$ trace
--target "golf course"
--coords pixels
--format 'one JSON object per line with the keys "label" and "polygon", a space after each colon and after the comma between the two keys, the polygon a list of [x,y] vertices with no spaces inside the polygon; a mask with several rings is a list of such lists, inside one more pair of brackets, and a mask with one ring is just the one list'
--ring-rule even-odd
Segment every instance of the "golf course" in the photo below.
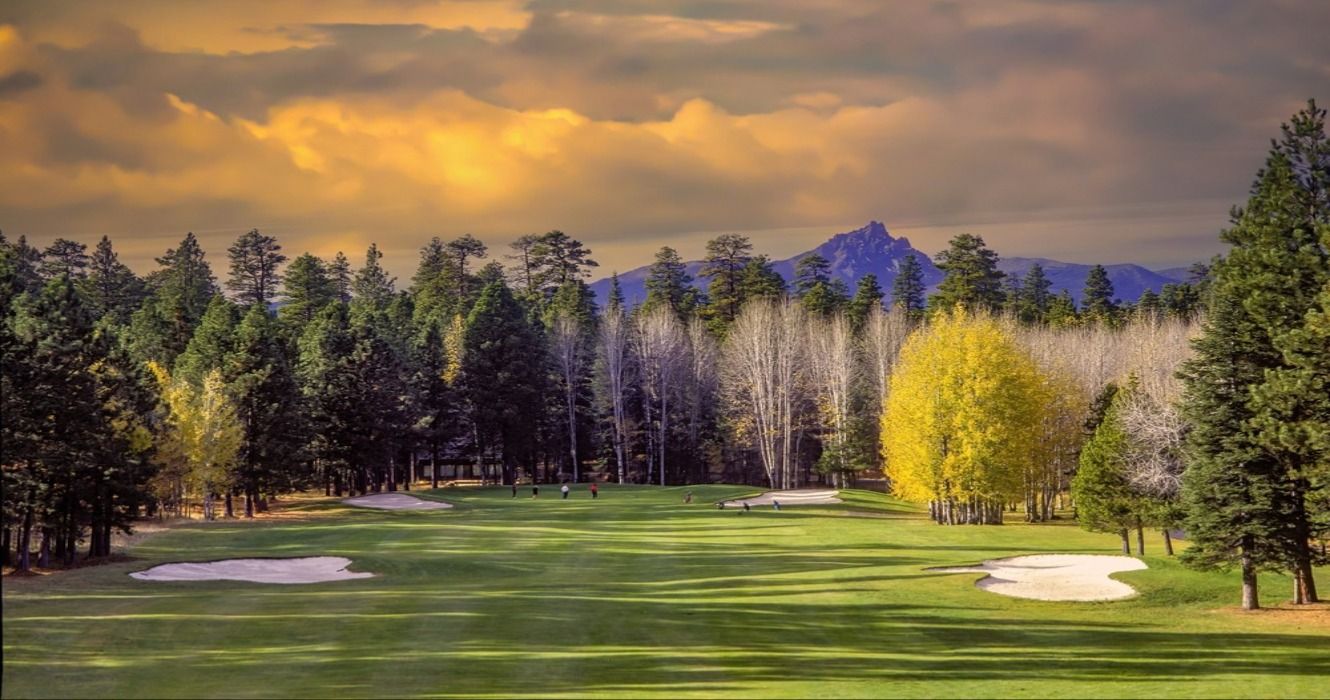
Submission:
{"label": "golf course", "polygon": [[[1146,568],[1112,575],[1138,594],[1113,602],[1051,602],[1007,597],[975,587],[982,574],[929,571],[1024,554],[1119,554],[1117,536],[1084,532],[1068,519],[1035,525],[1013,522],[997,527],[945,527],[930,522],[925,511],[870,491],[844,490],[839,504],[716,509],[715,502],[755,495],[752,486],[658,487],[603,485],[596,500],[580,484],[565,501],[554,488],[513,498],[508,488],[455,488],[410,493],[455,506],[440,510],[376,510],[312,496],[286,501],[272,518],[189,523],[144,536],[113,563],[4,581],[4,697],[503,697],[526,696],[738,697],[1029,696],[1282,697],[1323,695],[1330,672],[1330,610],[1322,605],[1288,609],[1289,578],[1263,574],[1261,612],[1238,611],[1236,574],[1189,571],[1165,555],[1157,533],[1146,538]],[[299,585],[224,581],[144,581],[129,576],[164,563],[276,557],[345,557],[365,578]]]}

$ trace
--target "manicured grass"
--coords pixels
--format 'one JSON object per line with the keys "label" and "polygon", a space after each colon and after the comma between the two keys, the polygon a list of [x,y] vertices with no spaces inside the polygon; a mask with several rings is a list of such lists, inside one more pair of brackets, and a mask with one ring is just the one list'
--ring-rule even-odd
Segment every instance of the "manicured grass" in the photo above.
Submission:
{"label": "manicured grass", "polygon": [[[1117,553],[1116,537],[1085,533],[1069,524],[945,528],[931,524],[914,509],[869,492],[848,492],[845,505],[718,512],[710,502],[754,492],[741,487],[606,487],[594,502],[582,490],[564,502],[554,492],[512,500],[507,489],[458,489],[423,493],[457,503],[450,511],[382,512],[347,508],[331,501],[306,506],[308,520],[199,524],[161,533],[131,551],[140,560],[4,582],[4,697],[157,697],[570,696],[1134,696],[1255,697],[1323,696],[1330,685],[1330,612],[1236,613],[1237,575],[1191,573],[1163,556],[1148,556],[1149,569],[1120,575],[1142,592],[1138,598],[1112,603],[1056,603],[1010,599],[975,589],[973,574],[940,574],[924,568],[1039,552]],[[276,586],[230,582],[155,583],[132,580],[126,573],[166,561],[318,554],[347,556],[376,578],[312,585]],[[1265,577],[1264,601],[1272,605],[1290,595],[1287,578]],[[685,490],[696,492],[699,503],[682,505]],[[1146,545],[1163,554],[1157,536]]]}

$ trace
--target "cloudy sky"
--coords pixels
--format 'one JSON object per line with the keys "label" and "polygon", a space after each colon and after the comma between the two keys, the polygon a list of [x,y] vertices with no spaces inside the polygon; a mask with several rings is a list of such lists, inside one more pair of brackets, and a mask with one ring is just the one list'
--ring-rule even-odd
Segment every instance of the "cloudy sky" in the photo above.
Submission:
{"label": "cloudy sky", "polygon": [[358,260],[369,241],[378,241],[395,273],[409,277],[419,247],[431,236],[478,235],[498,254],[517,235],[559,228],[590,244],[605,270],[637,267],[663,244],[697,257],[706,238],[721,232],[747,232],[761,251],[784,257],[875,218],[931,254],[958,232],[981,233],[999,253],[1091,262],[1184,263],[1212,255],[1229,206],[1242,200],[1277,126],[1311,97],[1330,103],[1330,3],[1315,1],[1038,2],[1030,0],[891,2],[839,0],[466,0],[458,2],[339,0],[7,1],[0,5],[0,229],[43,244],[60,235],[90,242],[107,233],[140,272],[188,230],[200,235],[219,268],[226,244],[249,227],[279,236],[288,253],[346,251]]}

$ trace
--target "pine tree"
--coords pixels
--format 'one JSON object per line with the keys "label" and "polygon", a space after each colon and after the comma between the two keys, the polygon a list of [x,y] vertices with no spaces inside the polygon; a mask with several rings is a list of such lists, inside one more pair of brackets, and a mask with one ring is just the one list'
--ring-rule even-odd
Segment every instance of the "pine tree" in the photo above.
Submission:
{"label": "pine tree", "polygon": [[747,237],[736,234],[724,234],[709,241],[706,247],[707,254],[699,274],[709,279],[709,294],[716,330],[721,331],[732,324],[744,302],[743,275],[744,269],[752,257],[752,244]]}
{"label": "pine tree", "polygon": [[1077,519],[1083,528],[1092,531],[1117,533],[1121,538],[1123,554],[1131,554],[1129,531],[1142,525],[1143,502],[1132,489],[1128,480],[1125,463],[1129,449],[1129,437],[1123,427],[1120,415],[1124,393],[1115,391],[1112,399],[1089,439],[1081,449],[1078,469],[1072,481],[1071,492],[1075,502]]}
{"label": "pine tree", "polygon": [[550,294],[570,282],[583,280],[598,263],[590,257],[591,252],[583,243],[556,229],[540,236],[531,250],[530,261],[534,286]]}
{"label": "pine tree", "polygon": [[353,432],[353,426],[357,425],[362,391],[354,365],[355,340],[351,331],[348,309],[345,303],[339,301],[324,307],[305,328],[299,340],[299,355],[296,371],[309,432],[308,447],[323,475],[327,490],[340,497],[344,488],[354,488],[356,484],[354,471],[357,437]]}
{"label": "pine tree", "polygon": [[242,305],[258,305],[266,308],[276,294],[282,279],[277,267],[287,260],[275,238],[261,234],[256,228],[240,236],[228,250],[231,266],[227,287],[235,294]]}
{"label": "pine tree", "polygon": [[911,319],[921,318],[925,303],[925,290],[922,267],[913,253],[902,260],[897,276],[893,282],[892,289],[892,306],[903,311]]}
{"label": "pine tree", "polygon": [[1042,266],[1038,263],[1034,263],[1027,272],[1021,285],[1021,290],[1017,314],[1021,321],[1027,323],[1043,323],[1048,322],[1052,303],[1054,298],[1051,292],[1052,282],[1048,278]]}
{"label": "pine tree", "polygon": [[323,308],[337,299],[336,283],[329,274],[328,268],[321,259],[307,252],[293,260],[286,270],[283,281],[283,292],[284,302],[278,312],[279,318],[294,330],[297,337]]}
{"label": "pine tree", "polygon": [[1185,563],[1208,568],[1239,564],[1243,570],[1244,608],[1258,607],[1255,571],[1263,567],[1293,571],[1296,601],[1316,601],[1310,540],[1323,530],[1316,517],[1314,476],[1326,462],[1324,449],[1306,439],[1297,417],[1315,414],[1325,392],[1299,381],[1307,368],[1296,347],[1330,277],[1330,255],[1319,236],[1330,223],[1330,148],[1324,133],[1324,112],[1311,104],[1284,128],[1284,139],[1275,143],[1254,184],[1246,208],[1233,210],[1233,225],[1221,235],[1234,248],[1214,267],[1209,298],[1210,309],[1202,336],[1195,341],[1196,357],[1184,367],[1184,412],[1194,425],[1187,442],[1189,459],[1183,482],[1183,495],[1188,507],[1187,529],[1194,542],[1183,555]]}
{"label": "pine tree", "polygon": [[681,317],[691,314],[695,307],[695,296],[691,286],[692,278],[686,271],[686,266],[674,249],[667,246],[658,251],[648,273],[645,284],[647,297],[643,305],[644,310],[663,304],[677,313]]}
{"label": "pine tree", "polygon": [[1142,318],[1152,320],[1160,318],[1162,314],[1163,307],[1159,295],[1150,289],[1145,289],[1137,301],[1135,308],[1135,313]]}
{"label": "pine tree", "polygon": [[240,318],[240,311],[236,305],[221,295],[217,295],[213,299],[184,352],[177,357],[171,374],[173,379],[186,382],[197,389],[209,372],[215,369],[223,371],[224,376],[229,376],[230,370],[224,364],[234,348],[234,334]]}
{"label": "pine tree", "polygon": [[332,282],[336,299],[345,304],[350,302],[352,298],[352,286],[353,278],[349,261],[340,250],[336,255],[333,262],[329,266],[329,277]]}
{"label": "pine tree", "polygon": [[937,267],[944,272],[945,276],[937,291],[928,301],[930,311],[949,311],[959,305],[971,310],[997,310],[1002,304],[1004,297],[1001,285],[1003,274],[997,269],[998,255],[986,246],[982,238],[971,234],[962,234],[953,238],[948,249],[938,254],[936,260]]}
{"label": "pine tree", "polygon": [[487,248],[481,241],[468,234],[448,242],[445,246],[448,258],[446,270],[452,285],[452,289],[456,299],[461,303],[469,306],[473,300],[473,296],[483,283],[469,275],[467,270],[468,260],[472,258],[479,260],[487,256]]}
{"label": "pine tree", "polygon": [[386,309],[393,297],[395,278],[389,276],[380,263],[383,256],[376,244],[372,243],[368,249],[364,266],[356,272],[352,286],[353,298],[352,307],[353,311],[381,311]]}
{"label": "pine tree", "polygon": [[1055,328],[1064,328],[1077,325],[1079,320],[1074,299],[1065,288],[1061,293],[1051,298],[1046,318],[1049,325]]}
{"label": "pine tree", "polygon": [[89,258],[86,252],[86,244],[62,238],[58,238],[42,253],[41,274],[44,278],[49,279],[64,275],[77,279],[83,278],[87,273]]}
{"label": "pine tree", "polygon": [[12,267],[13,291],[14,296],[24,291],[36,293],[41,291],[43,284],[39,269],[42,263],[42,252],[27,243],[25,236],[20,236],[12,245],[7,242],[2,232],[0,232],[0,250],[4,251]]}
{"label": "pine tree", "polygon": [[262,508],[262,495],[283,492],[308,483],[296,470],[301,462],[299,451],[303,441],[300,407],[297,402],[298,390],[291,365],[291,351],[283,334],[264,306],[253,304],[234,332],[234,348],[226,359],[228,394],[234,405],[236,418],[241,427],[241,438],[236,459],[237,466],[235,483],[245,498],[245,517],[253,517],[256,507]]}
{"label": "pine tree", "polygon": [[1118,308],[1114,298],[1114,288],[1105,268],[1101,265],[1094,265],[1088,273],[1082,295],[1081,304],[1082,313],[1084,317],[1094,322],[1111,325],[1115,323],[1118,315]]}
{"label": "pine tree", "polygon": [[537,425],[544,401],[545,350],[543,338],[528,320],[526,312],[500,280],[485,287],[467,319],[464,341],[462,381],[482,451],[491,450],[500,456],[508,483],[513,483],[518,466],[534,462],[533,426]]}
{"label": "pine tree", "polygon": [[768,256],[764,255],[757,255],[752,257],[744,267],[741,286],[741,296],[746,300],[762,299],[772,301],[783,299],[786,293],[786,282],[780,274],[775,271]]}
{"label": "pine tree", "polygon": [[863,329],[869,317],[873,310],[882,306],[884,293],[875,274],[867,273],[859,280],[855,294],[849,303],[847,316],[852,330],[856,335]]}
{"label": "pine tree", "polygon": [[97,319],[109,316],[117,324],[128,324],[132,314],[141,304],[146,294],[143,282],[126,266],[120,262],[109,238],[103,236],[89,262],[87,277],[80,282],[79,288],[88,302],[91,311]]}
{"label": "pine tree", "polygon": [[13,317],[7,320],[7,351],[4,370],[3,429],[5,460],[4,478],[6,514],[14,513],[20,530],[18,570],[27,571],[31,565],[29,554],[34,533],[43,535],[41,566],[49,566],[51,541],[61,539],[56,527],[66,513],[72,516],[78,507],[77,478],[92,462],[104,427],[95,382],[90,369],[100,358],[94,343],[92,321],[67,274],[51,279],[38,294],[23,294],[13,301]]}
{"label": "pine tree", "polygon": [[214,295],[219,293],[211,269],[205,258],[205,254],[193,234],[188,233],[177,249],[169,249],[157,261],[162,268],[148,275],[147,282],[152,291],[152,299],[134,315],[133,322],[136,345],[141,348],[155,348],[151,353],[140,350],[139,357],[149,356],[169,366],[185,348]]}

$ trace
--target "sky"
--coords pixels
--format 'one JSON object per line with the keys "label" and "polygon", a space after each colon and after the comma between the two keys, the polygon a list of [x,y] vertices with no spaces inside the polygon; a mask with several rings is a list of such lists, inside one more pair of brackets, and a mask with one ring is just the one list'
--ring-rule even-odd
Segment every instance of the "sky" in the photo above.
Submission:
{"label": "sky", "polygon": [[1204,259],[1223,249],[1217,238],[1232,205],[1241,203],[1279,125],[1313,97],[1330,104],[1330,2],[948,0],[909,2],[806,0],[378,0],[177,0],[8,0],[0,5],[0,231],[42,245],[60,236],[92,244],[104,234],[139,273],[190,230],[201,238],[218,273],[231,240],[252,227],[277,237],[288,254],[345,252],[355,261],[376,241],[390,270],[406,280],[428,238],[474,234],[501,260],[518,235],[560,229],[588,244],[605,273],[644,265],[663,244],[696,259],[708,238],[727,231],[749,235],[758,251],[784,258],[875,219],[931,254],[960,232],[979,233],[1002,255],[1164,267]]}

